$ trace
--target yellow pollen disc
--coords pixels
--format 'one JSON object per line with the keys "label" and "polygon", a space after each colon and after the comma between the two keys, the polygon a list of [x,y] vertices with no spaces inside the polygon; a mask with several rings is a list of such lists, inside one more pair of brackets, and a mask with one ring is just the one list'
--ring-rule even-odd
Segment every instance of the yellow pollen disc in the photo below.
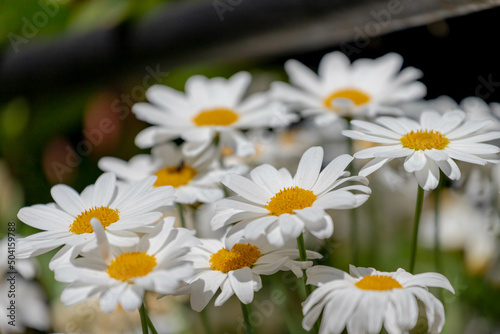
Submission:
{"label": "yellow pollen disc", "polygon": [[379,275],[372,275],[370,276],[366,276],[356,283],[355,286],[361,289],[365,290],[369,290],[384,291],[394,289],[402,289],[403,287],[398,281],[393,278],[389,276]]}
{"label": "yellow pollen disc", "polygon": [[294,210],[298,210],[306,208],[311,206],[315,201],[318,197],[310,190],[306,190],[296,186],[292,187],[286,188],[283,189],[272,197],[265,207],[270,213],[270,215],[278,216],[285,213],[294,214]]}
{"label": "yellow pollen disc", "polygon": [[127,281],[134,278],[139,277],[145,276],[153,270],[157,263],[155,257],[144,252],[130,252],[128,253],[124,253],[112,260],[106,271],[110,277],[119,280],[123,281]]}
{"label": "yellow pollen disc", "polygon": [[238,243],[233,246],[230,252],[227,248],[223,248],[216,253],[212,255],[209,261],[211,269],[220,271],[224,273],[234,270],[240,269],[246,267],[251,267],[262,255],[258,247],[254,246],[250,244],[242,244]]}
{"label": "yellow pollen disc", "polygon": [[175,166],[173,167],[167,167],[160,170],[153,175],[157,175],[157,179],[154,185],[156,187],[169,185],[174,187],[178,187],[187,184],[196,176],[197,172],[194,168],[183,164],[180,168]]}
{"label": "yellow pollen disc", "polygon": [[449,140],[444,135],[437,131],[427,131],[419,130],[416,132],[412,131],[402,136],[400,140],[403,146],[403,147],[418,150],[435,149],[442,150],[449,144]]}
{"label": "yellow pollen disc", "polygon": [[371,98],[364,92],[357,89],[343,89],[334,92],[328,96],[324,100],[324,105],[328,108],[337,109],[331,104],[335,99],[342,98],[351,100],[356,106],[360,106],[369,102]]}
{"label": "yellow pollen disc", "polygon": [[101,223],[104,229],[108,226],[118,221],[119,219],[119,213],[118,209],[112,209],[108,207],[100,206],[102,207],[94,207],[78,215],[74,221],[70,226],[69,231],[76,234],[93,233],[94,231],[90,222],[91,219],[94,218],[98,219]]}
{"label": "yellow pollen disc", "polygon": [[239,117],[237,113],[232,110],[224,108],[217,108],[215,109],[206,110],[201,112],[193,118],[193,122],[198,126],[227,126],[232,124],[237,121]]}
{"label": "yellow pollen disc", "polygon": [[230,147],[226,146],[222,149],[221,154],[221,155],[225,157],[234,155],[235,152],[230,148]]}

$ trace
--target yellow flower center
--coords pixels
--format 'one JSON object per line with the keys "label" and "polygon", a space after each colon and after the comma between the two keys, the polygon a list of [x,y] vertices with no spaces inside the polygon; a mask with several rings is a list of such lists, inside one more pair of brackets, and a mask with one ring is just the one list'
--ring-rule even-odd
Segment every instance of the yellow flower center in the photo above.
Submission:
{"label": "yellow flower center", "polygon": [[449,144],[449,140],[444,135],[437,131],[427,131],[419,130],[415,132],[412,131],[402,136],[400,140],[403,146],[403,147],[418,150],[435,149],[442,150]]}
{"label": "yellow flower center", "polygon": [[370,276],[366,276],[356,283],[355,286],[361,289],[365,290],[369,290],[384,291],[394,289],[402,289],[403,287],[398,281],[393,278],[389,276],[379,275],[372,275]]}
{"label": "yellow flower center", "polygon": [[78,215],[74,221],[70,226],[69,231],[76,234],[93,233],[94,231],[89,221],[93,218],[97,218],[102,225],[104,229],[108,226],[116,222],[120,219],[118,209],[112,209],[108,207],[100,206],[102,207],[94,207]]}
{"label": "yellow flower center", "polygon": [[144,252],[130,252],[128,253],[124,253],[112,260],[106,271],[110,277],[118,280],[125,281],[138,277],[145,276],[153,270],[157,264],[155,257]]}
{"label": "yellow flower center", "polygon": [[203,111],[198,114],[193,118],[193,122],[198,126],[227,126],[232,124],[237,121],[239,117],[237,113],[230,109],[224,108],[217,108]]}
{"label": "yellow flower center", "polygon": [[254,246],[250,244],[242,244],[238,243],[233,246],[230,252],[227,248],[223,248],[216,253],[212,255],[209,261],[212,269],[220,271],[224,273],[234,270],[240,269],[246,267],[251,267],[262,255],[258,247]]}
{"label": "yellow flower center", "polygon": [[224,147],[221,152],[221,155],[224,157],[226,157],[234,155],[235,152],[229,147],[228,146],[224,146]]}
{"label": "yellow flower center", "polygon": [[270,213],[270,215],[278,216],[285,213],[294,214],[294,210],[298,210],[306,208],[311,206],[315,201],[318,197],[310,190],[306,190],[296,186],[292,187],[286,188],[283,189],[272,197],[265,207]]}
{"label": "yellow flower center", "polygon": [[180,167],[176,166],[163,168],[154,174],[158,177],[154,185],[155,187],[164,186],[170,186],[177,187],[188,184],[196,175],[197,171],[193,168],[189,166],[185,165],[181,165]]}
{"label": "yellow flower center", "polygon": [[367,103],[371,100],[371,97],[363,91],[356,89],[343,89],[334,92],[325,98],[323,102],[326,107],[336,110],[337,108],[331,104],[336,99],[340,98],[347,99],[351,100],[355,106],[360,106]]}

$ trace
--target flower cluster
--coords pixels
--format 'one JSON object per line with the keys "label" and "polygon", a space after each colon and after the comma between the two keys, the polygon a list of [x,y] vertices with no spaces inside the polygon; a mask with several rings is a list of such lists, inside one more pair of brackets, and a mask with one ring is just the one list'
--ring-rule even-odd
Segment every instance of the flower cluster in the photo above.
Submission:
{"label": "flower cluster", "polygon": [[[54,185],[51,192],[54,203],[32,205],[19,210],[18,220],[42,231],[19,239],[16,258],[27,259],[59,248],[48,265],[57,280],[68,284],[60,296],[66,306],[97,297],[101,311],[108,313],[120,308],[127,311],[140,310],[143,333],[155,328],[145,307],[148,291],[158,297],[190,295],[191,309],[202,312],[215,296],[214,306],[222,306],[233,296],[241,302],[247,331],[253,330],[247,310],[266,283],[260,276],[275,276],[282,271],[290,271],[298,278],[305,276],[301,308],[303,329],[329,333],[379,333],[383,328],[389,333],[407,333],[414,329],[419,318],[425,318],[429,333],[439,333],[444,327],[443,303],[429,291],[427,287],[439,287],[455,293],[449,281],[440,273],[422,273],[413,275],[418,227],[424,192],[438,188],[444,174],[450,181],[459,181],[463,173],[456,161],[480,165],[499,162],[500,147],[485,142],[500,139],[500,132],[481,132],[493,122],[491,118],[469,117],[465,111],[454,109],[426,110],[420,100],[426,93],[426,86],[418,80],[423,72],[412,67],[402,69],[403,57],[392,53],[374,60],[360,59],[352,63],[339,51],[324,56],[316,73],[297,61],[291,59],[284,65],[291,83],[273,82],[268,92],[246,95],[252,76],[246,72],[237,73],[228,79],[193,76],[186,81],[184,93],[163,85],[154,85],[146,91],[147,102],[136,103],[132,109],[137,118],[151,125],[137,135],[135,143],[140,148],[151,148],[151,154],[139,154],[126,161],[113,157],[103,157],[97,164],[104,173],[79,193],[65,184]],[[377,193],[366,178],[377,170],[397,172],[397,165],[389,162],[397,158],[405,158],[402,166],[407,173],[414,173],[419,187],[410,268],[387,272],[356,266],[358,259],[353,256],[350,274],[326,264],[334,264],[331,256],[322,258],[334,235],[334,221],[342,221],[341,209],[350,212],[352,254],[357,254],[357,209]],[[292,143],[287,150],[280,140],[297,138],[299,132],[307,147]],[[341,133],[340,145],[326,145],[325,139]],[[198,214],[200,204],[211,205],[210,217]],[[358,172],[357,159],[371,159]],[[202,236],[208,225],[214,233],[209,237]],[[286,156],[290,159],[280,166],[276,158]],[[291,302],[298,296],[287,296]]]}

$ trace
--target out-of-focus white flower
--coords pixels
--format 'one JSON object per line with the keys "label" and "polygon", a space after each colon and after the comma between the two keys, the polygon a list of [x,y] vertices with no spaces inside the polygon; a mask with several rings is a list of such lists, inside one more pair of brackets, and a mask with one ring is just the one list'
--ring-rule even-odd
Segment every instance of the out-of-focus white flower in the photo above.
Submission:
{"label": "out-of-focus white flower", "polygon": [[[0,286],[0,307],[3,311],[0,321],[0,331],[3,333],[26,333],[26,327],[36,329],[40,331],[47,331],[50,327],[51,319],[50,310],[47,303],[45,295],[41,287],[36,281],[26,280],[20,275],[13,275],[9,274],[1,277]],[[15,307],[12,313],[9,308]]]}
{"label": "out-of-focus white flower", "polygon": [[199,156],[193,157],[188,157],[183,155],[180,148],[177,148],[175,144],[168,143],[153,147],[151,155],[142,154],[133,157],[127,162],[120,159],[109,157],[102,158],[99,162],[99,166],[103,171],[116,173],[117,177],[129,183],[133,183],[144,179],[152,175],[158,176],[154,186],[173,186],[175,190],[176,202],[180,203],[189,204],[197,202],[212,202],[220,199],[224,197],[224,193],[220,186],[220,179],[222,175],[228,172],[235,172],[232,170],[223,170],[219,168],[215,159],[215,150],[210,150]]}
{"label": "out-of-focus white flower", "polygon": [[294,170],[301,155],[310,147],[321,143],[323,139],[319,132],[315,129],[302,127],[294,127],[294,128],[271,131],[258,129],[247,133],[248,138],[254,143],[256,151],[254,155],[246,158],[238,157],[228,150],[224,150],[224,161],[226,165],[233,166],[244,164],[255,166],[267,163],[279,168],[285,167],[290,170]]}
{"label": "out-of-focus white flower", "polygon": [[343,134],[354,139],[384,144],[373,147],[355,153],[354,157],[358,159],[373,159],[360,170],[359,175],[366,176],[372,173],[394,158],[405,158],[404,167],[407,172],[414,173],[420,186],[425,190],[432,190],[438,186],[440,170],[453,181],[461,178],[461,171],[453,160],[459,160],[474,164],[484,165],[488,162],[498,163],[499,159],[497,154],[500,150],[496,145],[482,143],[500,138],[500,132],[479,133],[481,129],[490,124],[490,120],[482,121],[465,121],[465,112],[458,110],[453,110],[441,115],[437,112],[429,111],[422,113],[419,123],[409,118],[380,117],[375,122],[379,124],[356,120],[351,122],[358,130],[344,130]]}
{"label": "out-of-focus white flower", "polygon": [[216,140],[223,146],[228,146],[239,156],[251,156],[255,150],[253,144],[241,133],[241,129],[276,127],[286,126],[296,119],[295,115],[289,113],[284,105],[275,101],[271,101],[266,93],[257,93],[245,99],[243,97],[251,81],[251,75],[246,72],[239,72],[228,79],[218,78],[209,79],[201,75],[193,76],[186,81],[185,94],[166,86],[156,85],[149,88],[146,95],[151,103],[138,103],[133,106],[133,111],[139,119],[154,125],[142,131],[136,138],[136,144],[142,148],[150,147],[179,137],[186,141],[182,151],[187,155],[198,155],[210,146]]}
{"label": "out-of-focus white flower", "polygon": [[111,244],[118,246],[129,246],[138,240],[137,232],[148,232],[152,230],[152,224],[162,218],[163,213],[155,210],[172,202],[174,198],[174,188],[169,186],[153,188],[156,177],[150,177],[132,185],[124,185],[117,187],[114,173],[105,173],[97,179],[95,185],[88,186],[79,194],[69,186],[59,185],[52,187],[51,194],[55,202],[44,205],[35,205],[21,209],[18,214],[18,218],[25,223],[43,231],[18,240],[16,254],[18,258],[25,258],[40,255],[60,246],[65,245],[53,258],[49,266],[52,270],[57,264],[66,262],[69,257],[78,255],[79,251],[86,251],[97,246],[96,238],[91,222],[93,218],[97,219],[102,225]]}
{"label": "out-of-focus white flower", "polygon": [[68,263],[55,268],[55,277],[57,281],[72,283],[62,292],[61,301],[66,305],[73,305],[99,293],[100,308],[105,312],[113,312],[119,303],[123,309],[130,311],[138,309],[142,304],[145,291],[153,291],[163,294],[171,294],[175,292],[182,280],[193,275],[193,265],[181,259],[193,246],[199,243],[198,239],[193,236],[194,232],[186,229],[173,227],[174,219],[169,217],[155,225],[153,232],[144,235],[137,244],[129,247],[110,247],[103,229],[99,227],[99,222],[93,218],[93,226],[97,227],[97,233],[99,241],[99,249],[95,249],[87,253],[82,253],[82,257],[72,260]]}
{"label": "out-of-focus white flower", "polygon": [[318,75],[301,63],[295,60],[286,61],[285,68],[294,87],[281,82],[274,83],[271,92],[278,99],[295,105],[302,110],[303,116],[316,115],[315,122],[320,125],[328,124],[340,117],[351,118],[357,118],[367,116],[372,117],[381,112],[398,112],[394,107],[401,103],[421,98],[426,95],[426,88],[422,83],[415,81],[423,75],[420,70],[410,67],[400,71],[404,59],[399,54],[391,53],[377,59],[359,59],[351,64],[348,58],[341,52],[332,52],[324,56],[319,65]]}
{"label": "out-of-focus white flower", "polygon": [[[480,274],[489,269],[498,251],[497,238],[492,230],[494,219],[498,215],[491,206],[481,202],[481,206],[476,206],[474,202],[480,199],[474,189],[484,189],[485,182],[479,179],[479,170],[473,170],[466,185],[466,194],[460,194],[453,190],[444,189],[440,195],[439,222],[439,238],[440,246],[443,251],[450,251],[463,250],[466,268],[472,273]],[[435,224],[434,209],[422,213],[421,227],[419,236],[422,247],[434,248],[435,234]]]}
{"label": "out-of-focus white flower", "polygon": [[447,278],[437,273],[425,273],[413,275],[402,269],[392,272],[383,272],[370,268],[365,268],[350,266],[350,275],[338,269],[324,266],[316,266],[306,270],[308,279],[307,284],[318,286],[303,304],[303,326],[306,330],[310,330],[322,312],[320,334],[332,333],[339,334],[346,328],[348,333],[364,334],[373,333],[379,333],[383,326],[389,334],[409,333],[415,326],[418,320],[419,310],[417,299],[424,304],[428,323],[429,333],[438,333],[442,330],[445,318],[443,305],[437,298],[428,291],[428,287],[439,287],[455,293]]}
{"label": "out-of-focus white flower", "polygon": [[348,155],[342,155],[332,161],[321,171],[323,159],[323,149],[319,147],[312,147],[304,153],[299,163],[297,171],[294,177],[285,169],[276,170],[273,166],[265,164],[253,169],[250,174],[251,180],[236,174],[226,176],[222,182],[238,195],[217,202],[218,211],[211,221],[211,225],[214,230],[236,223],[229,233],[234,233],[244,229],[244,237],[250,240],[254,240],[264,234],[272,245],[283,246],[287,241],[295,239],[306,230],[319,239],[324,239],[332,236],[334,228],[332,218],[324,211],[328,209],[352,209],[360,206],[368,199],[371,191],[366,185],[352,185],[344,187],[339,186],[348,181],[355,181],[367,184],[367,179],[359,176],[347,177],[349,173],[345,171],[346,166],[354,159]]}
{"label": "out-of-focus white flower", "polygon": [[[220,288],[221,292],[215,301],[215,306],[222,306],[234,293],[243,304],[250,304],[254,298],[254,293],[262,288],[262,283],[260,275],[271,275],[279,271],[285,271],[292,270],[297,277],[302,277],[302,270],[312,266],[312,261],[294,261],[300,256],[297,248],[278,248],[269,244],[263,237],[252,242],[237,238],[232,240],[228,239],[219,240],[215,239],[202,239],[202,245],[193,247],[185,259],[192,262],[197,272],[193,277],[185,280],[185,286],[180,288],[176,294],[190,294],[191,307],[198,312],[202,311]],[[308,259],[322,258],[320,254],[307,250]]]}

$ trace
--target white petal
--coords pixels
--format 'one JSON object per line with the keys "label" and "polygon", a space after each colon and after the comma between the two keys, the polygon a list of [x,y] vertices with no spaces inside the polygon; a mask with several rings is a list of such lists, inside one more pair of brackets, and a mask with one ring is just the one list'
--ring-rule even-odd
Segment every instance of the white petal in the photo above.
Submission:
{"label": "white petal", "polygon": [[404,167],[407,172],[412,173],[416,171],[420,171],[423,167],[424,168],[427,162],[427,159],[423,151],[419,150],[414,152],[411,156],[408,156],[404,163]]}
{"label": "white petal", "polygon": [[248,304],[253,301],[254,293],[254,285],[252,272],[249,267],[245,267],[234,271],[230,271],[228,274],[228,279],[231,285],[233,290],[239,299],[243,304]]}
{"label": "white petal", "polygon": [[268,215],[254,220],[247,225],[244,230],[244,234],[246,238],[250,240],[254,240],[258,239],[261,235],[265,234],[267,227],[268,227],[275,222],[278,218],[279,217]]}
{"label": "white petal", "polygon": [[153,102],[155,104],[173,111],[185,110],[190,108],[183,93],[176,90],[170,87],[162,85],[155,84],[146,90],[146,95],[149,101]]}
{"label": "white petal", "polygon": [[360,131],[352,130],[342,130],[342,135],[355,139],[360,140],[378,143],[387,144],[398,144],[400,143],[399,139],[393,138],[380,137],[375,135],[370,135]]}
{"label": "white petal", "polygon": [[446,277],[441,274],[437,273],[423,273],[414,275],[409,281],[405,283],[405,287],[414,286],[419,286],[436,287],[443,288],[453,293],[455,292],[449,281]]}
{"label": "white petal", "polygon": [[81,302],[95,294],[99,292],[99,288],[92,285],[81,283],[73,283],[64,289],[61,294],[61,300],[64,305],[67,306],[73,305]]}
{"label": "white petal", "polygon": [[410,119],[406,118],[383,117],[376,118],[376,122],[380,124],[401,135],[420,129],[420,124]]}
{"label": "white petal", "polygon": [[354,120],[350,122],[356,129],[360,128],[361,129],[368,132],[369,134],[374,135],[385,137],[393,139],[398,139],[402,136],[400,134],[374,123],[363,121],[358,120]]}
{"label": "white petal", "polygon": [[425,154],[427,156],[433,160],[437,162],[438,161],[443,161],[448,159],[449,157],[445,150],[429,149],[423,151]]}
{"label": "white petal", "polygon": [[352,162],[353,159],[354,158],[346,154],[345,154],[338,157],[331,161],[319,175],[315,184],[311,189],[316,195],[319,195],[330,188],[330,187],[344,172],[346,167]]}
{"label": "white petal", "polygon": [[278,220],[279,226],[285,240],[289,240],[297,238],[303,231],[304,227],[303,221],[296,217],[296,215],[285,214],[281,214]]}
{"label": "white petal", "polygon": [[365,165],[363,166],[359,172],[359,175],[365,177],[371,174],[379,169],[384,165],[393,159],[387,158],[374,158],[369,162]]}
{"label": "white petal", "polygon": [[301,158],[298,166],[297,171],[294,177],[294,184],[304,189],[311,189],[317,181],[321,167],[323,159],[323,149],[320,147],[311,147],[303,154]]}
{"label": "white petal", "polygon": [[205,271],[198,281],[196,281],[193,285],[191,293],[191,306],[195,311],[199,312],[204,309],[226,278],[228,276],[218,271]]}
{"label": "white petal", "polygon": [[141,287],[133,284],[128,284],[125,290],[120,294],[119,298],[119,302],[122,308],[127,311],[133,311],[138,309],[141,307],[143,299],[144,291]]}
{"label": "white petal", "polygon": [[77,192],[72,188],[66,185],[59,184],[51,188],[51,195],[57,204],[64,210],[70,214],[75,217],[84,212],[87,208]]}
{"label": "white petal", "polygon": [[343,280],[346,274],[345,272],[339,269],[327,266],[318,265],[311,268],[307,269],[306,273],[307,275],[307,284],[318,286],[318,285],[327,283],[334,280]]}
{"label": "white petal", "polygon": [[314,92],[321,92],[321,85],[318,78],[316,74],[307,67],[301,63],[293,59],[289,60],[285,63],[285,69],[290,77],[290,82],[297,86],[298,86],[307,91]]}
{"label": "white petal", "polygon": [[222,183],[229,188],[239,195],[253,202],[263,205],[267,204],[267,202],[270,198],[269,193],[255,183],[248,179],[239,175],[231,174],[226,176],[222,179]]}
{"label": "white petal", "polygon": [[111,287],[102,294],[99,300],[99,304],[102,311],[106,313],[110,313],[116,309],[118,303],[118,299],[120,295],[124,290],[128,284],[126,283],[122,283],[122,284],[115,286]]}
{"label": "white petal", "polygon": [[280,173],[272,165],[264,164],[253,169],[250,173],[251,179],[261,187],[267,190],[271,196],[278,192],[287,186],[283,180]]}
{"label": "white petal", "polygon": [[216,299],[214,303],[215,306],[220,306],[224,304],[234,293],[234,291],[230,282],[229,279],[225,280],[221,287],[221,292],[217,298]]}
{"label": "white petal", "polygon": [[434,125],[433,129],[435,129],[445,134],[453,130],[459,126],[461,122],[465,119],[465,114],[463,111],[459,110],[453,110],[446,112],[438,123]]}
{"label": "white petal", "polygon": [[169,129],[158,126],[152,126],[143,130],[136,136],[135,140],[135,144],[140,148],[148,148],[160,143],[163,143],[169,140],[179,137],[179,131],[175,129]]}
{"label": "white petal", "polygon": [[103,173],[97,180],[95,184],[94,190],[92,194],[92,207],[107,206],[111,200],[116,190],[115,185],[116,181],[116,177],[114,173]]}
{"label": "white petal", "polygon": [[439,179],[440,175],[438,166],[435,162],[431,160],[427,160],[425,167],[420,170],[415,171],[415,175],[419,184],[423,189],[427,191],[435,189],[439,183]]}
{"label": "white petal", "polygon": [[45,205],[32,205],[34,206],[22,208],[18,213],[18,218],[26,224],[39,229],[44,230],[68,231],[70,225],[75,218],[64,211]]}

